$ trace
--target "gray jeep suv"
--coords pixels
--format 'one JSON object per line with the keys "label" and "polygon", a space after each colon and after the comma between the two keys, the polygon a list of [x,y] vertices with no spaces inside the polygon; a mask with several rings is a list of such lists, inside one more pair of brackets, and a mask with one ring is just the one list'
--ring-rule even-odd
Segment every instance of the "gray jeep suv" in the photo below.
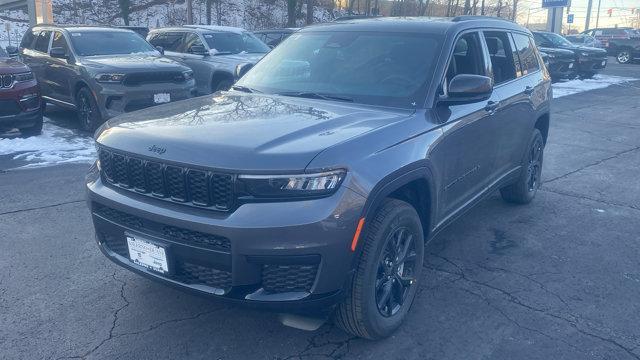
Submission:
{"label": "gray jeep suv", "polygon": [[81,128],[87,131],[93,131],[107,119],[119,114],[136,110],[162,103],[194,97],[195,91],[195,84],[192,71],[187,67],[164,57],[139,35],[130,30],[104,27],[38,25],[27,31],[22,40],[20,50],[23,61],[30,66],[40,84],[43,100],[61,106],[77,110]]}
{"label": "gray jeep suv", "polygon": [[199,94],[207,94],[221,90],[227,90],[233,85],[236,66],[240,64],[254,64],[270,51],[270,48],[251,33],[240,28],[223,26],[190,25],[185,27],[171,28],[164,28],[151,31],[147,39],[152,45],[162,48],[166,56],[185,64],[193,70]]}
{"label": "gray jeep suv", "polygon": [[[391,335],[407,315],[419,287],[425,282],[422,273],[426,242],[473,205],[497,189],[508,203],[530,203],[540,185],[543,151],[548,134],[551,92],[550,78],[529,31],[511,22],[481,17],[460,17],[452,19],[384,18],[342,21],[304,28],[284,41],[244,75],[229,92],[151,108],[146,114],[127,114],[109,121],[96,133],[99,158],[87,177],[88,200],[100,249],[111,261],[151,279],[215,298],[290,312],[332,308],[335,322],[349,333],[373,339]],[[502,49],[491,54],[488,45]]]}

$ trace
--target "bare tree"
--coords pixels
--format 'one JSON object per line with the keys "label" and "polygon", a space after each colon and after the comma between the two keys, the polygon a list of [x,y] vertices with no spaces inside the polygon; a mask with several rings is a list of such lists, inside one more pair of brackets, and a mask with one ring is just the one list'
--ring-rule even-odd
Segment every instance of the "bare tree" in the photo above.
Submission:
{"label": "bare tree", "polygon": [[314,0],[307,0],[306,5],[306,25],[309,25],[313,23],[314,21]]}
{"label": "bare tree", "polygon": [[118,4],[120,9],[120,15],[122,18],[124,22],[124,24],[128,26],[129,24],[130,7],[131,5],[130,0],[118,0]]}
{"label": "bare tree", "polygon": [[286,0],[287,2],[287,27],[295,27],[296,25],[296,10],[297,0]]}
{"label": "bare tree", "polygon": [[469,0],[465,0],[464,7],[464,15],[470,15],[471,13],[471,1]]}

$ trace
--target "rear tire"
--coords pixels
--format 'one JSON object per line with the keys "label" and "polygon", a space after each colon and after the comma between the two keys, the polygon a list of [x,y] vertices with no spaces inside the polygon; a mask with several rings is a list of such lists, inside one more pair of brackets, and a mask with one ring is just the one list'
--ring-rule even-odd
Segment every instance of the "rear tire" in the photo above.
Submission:
{"label": "rear tire", "polygon": [[362,249],[354,276],[346,291],[344,300],[338,306],[334,315],[334,323],[348,333],[367,339],[379,339],[389,336],[402,324],[414,300],[420,279],[424,256],[424,237],[420,219],[415,209],[406,202],[394,199],[386,199],[367,225],[366,231],[360,240]]}
{"label": "rear tire", "polygon": [[536,194],[541,184],[541,179],[544,150],[544,141],[541,133],[538,129],[534,129],[528,145],[526,153],[522,161],[522,170],[520,175],[516,182],[500,189],[501,195],[504,201],[511,203],[522,204],[526,204],[532,201]]}
{"label": "rear tire", "polygon": [[618,51],[616,55],[616,59],[619,64],[626,64],[630,63],[632,59],[630,50],[624,49],[623,49]]}
{"label": "rear tire", "polygon": [[93,132],[103,123],[101,116],[96,100],[90,90],[86,87],[82,87],[78,92],[76,96],[76,100],[80,129],[87,132]]}

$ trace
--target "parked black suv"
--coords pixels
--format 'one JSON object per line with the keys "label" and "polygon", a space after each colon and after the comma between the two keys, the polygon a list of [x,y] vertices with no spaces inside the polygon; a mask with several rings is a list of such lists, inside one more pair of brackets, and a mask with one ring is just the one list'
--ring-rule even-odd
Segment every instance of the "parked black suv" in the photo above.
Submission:
{"label": "parked black suv", "polygon": [[105,120],[119,114],[144,108],[157,104],[194,97],[195,91],[195,83],[191,69],[165,57],[139,35],[130,30],[104,27],[38,25],[26,32],[22,40],[20,50],[23,61],[30,66],[40,85],[43,99],[48,102],[72,109],[77,109],[81,128],[87,131],[93,131]]}
{"label": "parked black suv", "polygon": [[87,177],[88,199],[100,249],[109,259],[126,268],[153,279],[216,298],[286,311],[305,311],[335,305],[335,322],[349,333],[374,340],[391,334],[406,317],[422,279],[425,242],[480,200],[499,189],[506,202],[529,203],[540,185],[544,146],[548,135],[551,92],[550,80],[529,31],[511,22],[481,17],[460,17],[452,19],[388,18],[343,21],[304,28],[274,49],[243,76],[230,92],[154,107],[143,113],[126,114],[105,124],[96,134],[99,158]]}
{"label": "parked black suv", "polygon": [[533,33],[536,44],[541,50],[548,54],[554,52],[561,53],[554,49],[569,50],[574,54],[575,64],[576,74],[582,78],[591,78],[597,73],[605,68],[607,63],[607,52],[602,49],[575,45],[560,35],[550,32],[535,31]]}

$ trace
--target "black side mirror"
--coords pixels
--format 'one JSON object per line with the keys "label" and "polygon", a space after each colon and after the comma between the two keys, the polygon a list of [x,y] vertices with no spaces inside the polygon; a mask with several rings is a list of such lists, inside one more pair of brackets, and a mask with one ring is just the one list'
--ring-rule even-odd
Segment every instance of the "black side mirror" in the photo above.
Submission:
{"label": "black side mirror", "polygon": [[63,59],[68,59],[68,55],[65,49],[61,47],[52,47],[49,53],[51,57]]}
{"label": "black side mirror", "polygon": [[192,45],[189,49],[189,53],[197,55],[209,55],[208,51],[206,49],[203,45]]}
{"label": "black side mirror", "polygon": [[7,46],[5,49],[8,54],[12,56],[18,55],[19,51],[19,49],[15,46]]}
{"label": "black side mirror", "polygon": [[162,46],[155,46],[155,49],[159,52],[160,52],[161,55],[164,55],[165,54],[164,49]]}
{"label": "black side mirror", "polygon": [[241,63],[236,66],[235,71],[235,79],[237,80],[241,78],[245,74],[255,65],[251,63]]}
{"label": "black side mirror", "polygon": [[447,97],[441,100],[447,103],[469,103],[478,102],[489,99],[493,90],[493,80],[489,77],[480,75],[464,74],[460,74],[453,77],[448,86]]}

